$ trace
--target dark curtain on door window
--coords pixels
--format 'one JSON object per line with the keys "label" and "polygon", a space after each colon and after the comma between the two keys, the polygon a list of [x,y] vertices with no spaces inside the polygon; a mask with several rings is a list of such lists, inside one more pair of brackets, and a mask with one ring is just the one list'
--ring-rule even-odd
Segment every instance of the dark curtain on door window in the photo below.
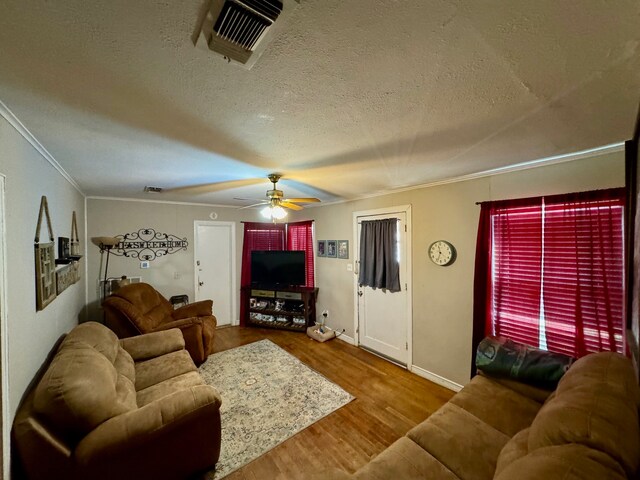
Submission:
{"label": "dark curtain on door window", "polygon": [[361,225],[360,246],[360,255],[359,285],[385,289],[391,292],[400,291],[398,243],[397,233],[398,218],[362,221]]}

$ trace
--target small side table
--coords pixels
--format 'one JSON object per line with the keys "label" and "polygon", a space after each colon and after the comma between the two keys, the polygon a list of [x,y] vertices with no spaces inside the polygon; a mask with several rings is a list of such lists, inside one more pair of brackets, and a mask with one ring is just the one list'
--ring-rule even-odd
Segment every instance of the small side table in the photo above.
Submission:
{"label": "small side table", "polygon": [[180,295],[176,295],[172,296],[169,300],[173,307],[175,309],[182,306],[186,305],[190,302],[189,301],[188,295],[184,294]]}

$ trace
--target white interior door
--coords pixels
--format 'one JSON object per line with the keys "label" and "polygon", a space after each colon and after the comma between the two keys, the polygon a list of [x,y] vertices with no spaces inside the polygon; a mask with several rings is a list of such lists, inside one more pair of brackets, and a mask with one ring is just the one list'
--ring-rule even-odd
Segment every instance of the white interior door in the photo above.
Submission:
{"label": "white interior door", "polygon": [[238,325],[236,311],[235,264],[235,224],[231,222],[202,222],[196,221],[195,226],[195,283],[196,301],[209,299],[213,300],[213,310],[216,317],[218,326],[227,325]]}
{"label": "white interior door", "polygon": [[406,366],[410,364],[410,327],[411,323],[409,302],[410,298],[410,287],[408,261],[407,223],[408,211],[403,207],[395,211],[384,212],[379,214],[355,215],[357,223],[355,243],[356,247],[356,260],[359,259],[361,221],[394,218],[398,218],[398,233],[399,271],[401,291],[397,292],[390,292],[386,290],[356,285],[357,305],[357,338],[360,345],[402,365]]}

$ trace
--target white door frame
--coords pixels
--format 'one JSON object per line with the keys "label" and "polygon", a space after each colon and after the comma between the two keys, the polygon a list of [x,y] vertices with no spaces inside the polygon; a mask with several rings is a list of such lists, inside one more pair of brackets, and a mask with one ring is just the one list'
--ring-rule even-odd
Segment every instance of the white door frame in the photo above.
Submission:
{"label": "white door frame", "polygon": [[5,201],[5,176],[0,173],[0,376],[2,384],[1,388],[2,392],[0,403],[2,418],[2,461],[3,471],[5,478],[9,478],[10,470],[10,430],[11,426],[9,408],[8,332],[7,295],[6,289],[8,284],[7,279],[7,266],[6,261],[7,257],[6,240]]}
{"label": "white door frame", "polygon": [[231,325],[235,326],[239,325],[238,303],[238,291],[239,287],[236,284],[236,222],[220,221],[204,221],[196,220],[194,223],[194,258],[193,262],[194,270],[194,296],[198,290],[198,267],[196,263],[198,258],[198,226],[227,226],[231,227],[231,245],[232,249],[231,262],[231,283],[232,287],[231,292]]}
{"label": "white door frame", "polygon": [[[353,237],[354,253],[359,251],[358,222],[358,217],[376,215],[382,215],[400,212],[404,212],[406,216],[406,261],[407,277],[404,281],[407,285],[407,342],[408,346],[407,351],[407,370],[411,371],[413,366],[412,361],[412,331],[413,323],[412,300],[412,241],[411,204],[405,205],[353,212]],[[359,347],[359,331],[358,278],[359,266],[355,269],[354,280],[354,344]],[[359,258],[354,258],[354,263],[359,262]]]}

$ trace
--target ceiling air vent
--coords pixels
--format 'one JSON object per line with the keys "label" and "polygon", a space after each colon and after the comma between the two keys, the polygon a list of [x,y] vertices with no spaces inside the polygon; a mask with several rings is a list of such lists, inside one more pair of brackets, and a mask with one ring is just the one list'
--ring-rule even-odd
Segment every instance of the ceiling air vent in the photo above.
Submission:
{"label": "ceiling air vent", "polygon": [[250,60],[260,42],[266,35],[270,28],[283,11],[283,3],[279,0],[212,0],[209,18],[203,24],[203,31],[210,49],[230,59],[245,64]]}

